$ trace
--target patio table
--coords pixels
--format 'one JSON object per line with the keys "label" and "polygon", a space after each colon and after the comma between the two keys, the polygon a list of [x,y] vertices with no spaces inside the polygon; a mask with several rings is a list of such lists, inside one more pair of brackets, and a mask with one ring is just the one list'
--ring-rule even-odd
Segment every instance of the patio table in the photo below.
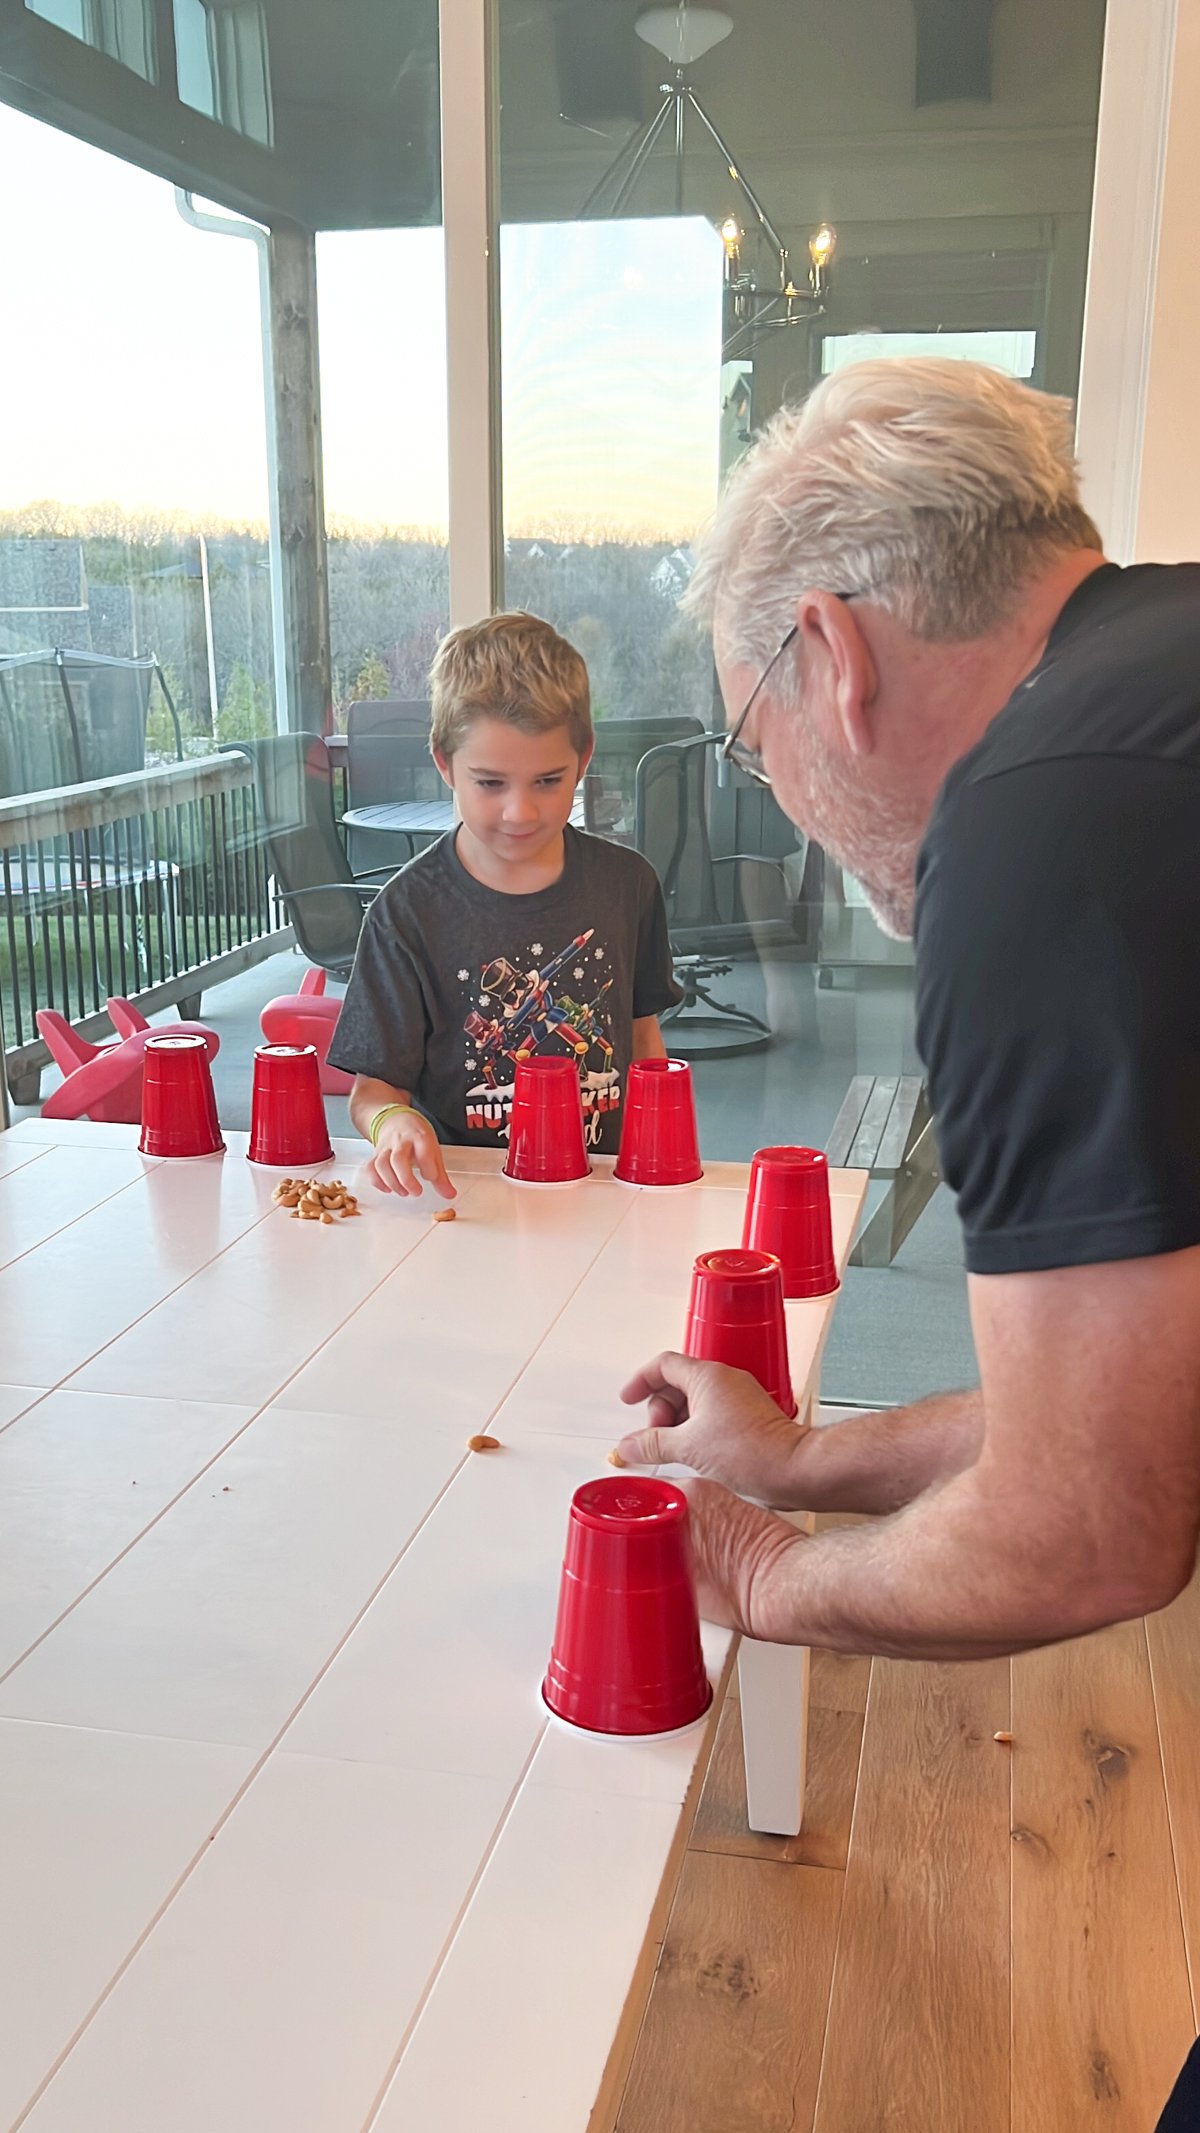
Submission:
{"label": "patio table", "polygon": [[[0,1136],[0,1497],[7,1510],[0,1573],[0,2125],[32,2133],[363,2133],[592,2133],[611,2124],[654,1960],[711,1742],[733,1639],[706,1629],[704,1654],[718,1691],[708,1717],[674,1739],[642,1743],[585,1736],[548,1719],[540,1703],[571,1490],[599,1472],[626,1420],[616,1390],[635,1364],[679,1338],[693,1254],[739,1239],[745,1168],[713,1163],[700,1186],[664,1195],[620,1186],[605,1161],[575,1190],[519,1190],[485,1151],[448,1151],[459,1189],[455,1223],[433,1224],[431,1204],[365,1195],[363,1218],[331,1226],[293,1221],[269,1199],[277,1174],[249,1166],[239,1133],[223,1158],[160,1164],[138,1156],[135,1128],[36,1119]],[[757,1826],[799,1826],[807,1654],[743,1645],[751,1808]],[[813,1398],[834,1298],[788,1305],[794,1384]],[[862,1172],[833,1174],[835,1246],[843,1264],[866,1190]],[[328,1171],[352,1181],[363,1149],[340,1142]],[[475,1456],[466,1439],[487,1428],[503,1448]]]}
{"label": "patio table", "polygon": [[[453,799],[421,800],[376,803],[346,810],[341,819],[346,828],[412,837],[416,835],[441,835],[453,827],[457,819]],[[577,793],[570,818],[576,827],[584,827],[583,794]]]}
{"label": "patio table", "polygon": [[344,827],[406,836],[421,835],[440,835],[452,828],[456,819],[453,801],[449,799],[442,801],[422,801],[384,802],[348,809],[341,818]]}

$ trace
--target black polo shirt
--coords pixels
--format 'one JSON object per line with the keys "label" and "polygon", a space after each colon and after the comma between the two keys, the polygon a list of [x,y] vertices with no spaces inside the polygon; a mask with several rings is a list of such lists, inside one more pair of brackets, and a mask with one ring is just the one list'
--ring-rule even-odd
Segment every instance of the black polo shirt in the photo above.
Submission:
{"label": "black polo shirt", "polygon": [[969,1271],[987,1275],[1160,1254],[1200,1243],[1200,565],[1099,568],[1065,604],[1040,663],[943,784],[919,859],[916,917],[917,1025],[945,1176],[958,1198]]}

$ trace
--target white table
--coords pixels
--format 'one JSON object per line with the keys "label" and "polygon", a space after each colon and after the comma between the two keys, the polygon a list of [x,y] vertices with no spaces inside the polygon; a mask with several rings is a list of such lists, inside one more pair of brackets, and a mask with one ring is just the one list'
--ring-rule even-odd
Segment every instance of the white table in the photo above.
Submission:
{"label": "white table", "polygon": [[[157,1165],[136,1155],[136,1129],[32,1120],[0,1140],[0,1916],[0,2127],[64,2133],[574,2133],[602,2124],[619,2082],[626,1996],[654,1959],[717,1712],[674,1741],[597,1741],[548,1722],[539,1705],[571,1489],[600,1470],[623,1422],[615,1391],[633,1365],[679,1337],[693,1253],[739,1239],[743,1169],[714,1164],[701,1187],[674,1195],[629,1191],[599,1172],[575,1191],[521,1191],[498,1177],[496,1156],[454,1151],[459,1219],[434,1226],[429,1205],[371,1199],[363,1219],[334,1227],[291,1222],[269,1203],[274,1176],[248,1166],[239,1134],[224,1159]],[[798,1802],[804,1655],[755,1647],[746,1676],[754,1781]],[[832,1311],[830,1302],[788,1305],[796,1390],[811,1396]],[[866,1184],[860,1172],[834,1175],[835,1244],[844,1263]],[[731,1640],[706,1631],[706,1660],[721,1679]],[[488,1425],[505,1449],[474,1457],[464,1440]],[[342,1143],[333,1169],[352,1176],[362,1145]]]}

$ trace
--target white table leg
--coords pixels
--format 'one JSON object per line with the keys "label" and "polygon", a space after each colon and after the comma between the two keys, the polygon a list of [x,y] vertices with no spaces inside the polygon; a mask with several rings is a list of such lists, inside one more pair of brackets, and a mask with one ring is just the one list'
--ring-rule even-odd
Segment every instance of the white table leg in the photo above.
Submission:
{"label": "white table leg", "polygon": [[811,1653],[807,1648],[766,1644],[743,1639],[738,1659],[748,1827],[753,1831],[783,1836],[798,1836],[802,1824],[805,1790]]}
{"label": "white table leg", "polygon": [[[784,1836],[798,1836],[802,1825],[805,1795],[811,1654],[808,1648],[742,1640],[738,1660],[748,1827],[755,1832]],[[788,1522],[809,1533],[816,1524],[810,1513],[792,1513]],[[808,1401],[818,1397],[812,1383],[799,1407],[802,1418],[808,1413]]]}

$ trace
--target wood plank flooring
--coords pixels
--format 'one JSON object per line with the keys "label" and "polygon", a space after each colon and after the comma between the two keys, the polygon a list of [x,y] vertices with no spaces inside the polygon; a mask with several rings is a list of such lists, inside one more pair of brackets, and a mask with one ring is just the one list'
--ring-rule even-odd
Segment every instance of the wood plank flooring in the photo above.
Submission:
{"label": "wood plank flooring", "polygon": [[1164,1615],[1014,1661],[954,1667],[814,1656],[807,1822],[799,1839],[775,1840],[747,1833],[734,1684],[720,1727],[616,2125],[621,2133],[1150,2133],[1197,2028],[1192,1981],[1200,1972],[1200,1577]]}

